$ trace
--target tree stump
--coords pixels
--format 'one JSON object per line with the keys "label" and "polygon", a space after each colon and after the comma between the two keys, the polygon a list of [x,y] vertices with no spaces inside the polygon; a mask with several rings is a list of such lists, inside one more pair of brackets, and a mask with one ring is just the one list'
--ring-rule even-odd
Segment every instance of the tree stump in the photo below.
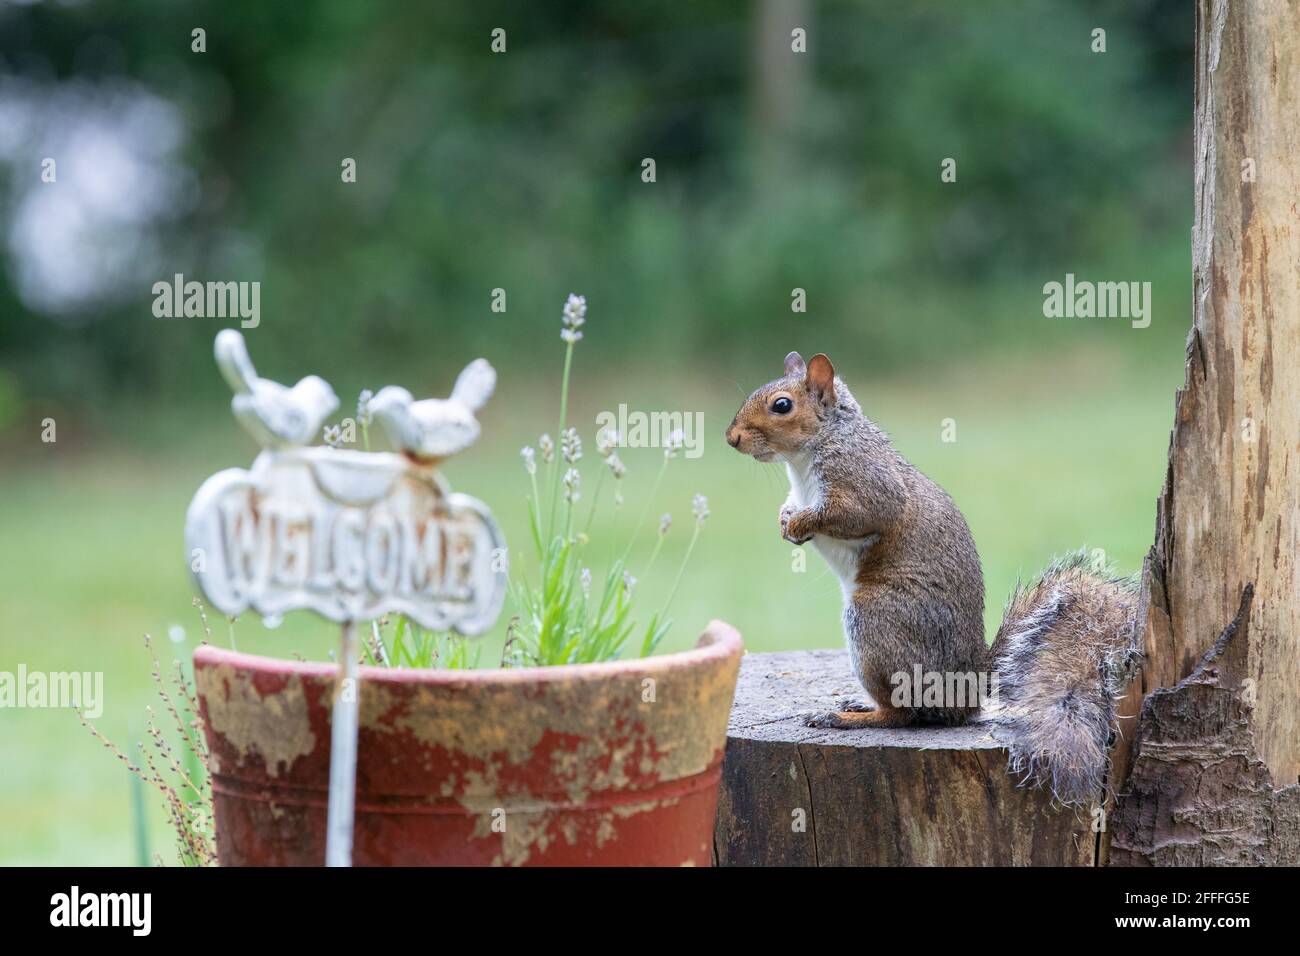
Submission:
{"label": "tree stump", "polygon": [[1089,812],[1054,807],[1047,792],[1017,786],[1017,779],[1006,772],[1007,751],[980,726],[847,730],[812,729],[803,725],[799,715],[806,711],[831,709],[840,698],[862,696],[845,650],[748,654],[743,660],[729,725],[714,843],[716,865],[1056,865],[1089,866],[1095,863],[1098,843]]}

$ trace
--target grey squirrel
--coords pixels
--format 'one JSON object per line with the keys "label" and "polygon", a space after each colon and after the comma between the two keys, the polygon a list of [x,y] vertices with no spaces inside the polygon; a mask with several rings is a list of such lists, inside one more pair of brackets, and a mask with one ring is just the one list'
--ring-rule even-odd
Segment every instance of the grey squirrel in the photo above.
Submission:
{"label": "grey squirrel", "polygon": [[[1080,552],[1053,563],[1033,585],[1015,588],[991,648],[984,643],[984,587],[979,557],[967,522],[948,494],[903,457],[861,408],[823,353],[806,362],[793,351],[786,358],[783,376],[757,389],[745,401],[725,433],[729,445],[761,462],[783,461],[792,487],[779,516],[782,537],[796,545],[811,541],[839,577],[844,597],[843,623],[851,662],[869,700],[843,702],[839,710],[804,716],[810,726],[842,729],[984,722],[1010,750],[1010,769],[1031,784],[1048,786],[1065,805],[1086,805],[1101,799],[1114,731],[1114,700],[1126,684],[1137,659],[1136,580],[1110,575]],[[995,674],[996,691],[989,700],[910,698],[895,695],[901,682],[920,672],[950,675]]]}

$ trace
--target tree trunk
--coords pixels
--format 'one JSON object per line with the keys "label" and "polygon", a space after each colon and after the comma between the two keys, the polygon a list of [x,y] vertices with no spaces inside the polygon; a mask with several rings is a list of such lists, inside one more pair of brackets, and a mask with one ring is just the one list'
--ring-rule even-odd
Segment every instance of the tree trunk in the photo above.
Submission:
{"label": "tree trunk", "polygon": [[811,33],[811,0],[760,0],[755,6],[752,30],[752,116],[759,191],[780,189],[798,152],[798,126],[801,112],[805,109],[809,86],[809,52],[795,52],[792,48],[792,30],[799,28]]}
{"label": "tree trunk", "polygon": [[[1300,36],[1295,5],[1284,0],[1198,0],[1197,13],[1195,113],[1195,220],[1192,238],[1194,313],[1187,349],[1186,383],[1177,395],[1166,482],[1158,503],[1155,542],[1145,562],[1140,622],[1145,629],[1146,660],[1141,678],[1121,707],[1126,717],[1142,716],[1116,753],[1114,784],[1119,793],[1114,845],[1125,849],[1116,862],[1160,862],[1161,835],[1182,842],[1213,842],[1226,814],[1241,825],[1258,818],[1229,797],[1197,795],[1195,782],[1223,772],[1227,752],[1247,748],[1251,759],[1237,767],[1241,785],[1267,771],[1273,788],[1295,783],[1300,772],[1300,594],[1297,557],[1300,499],[1300,400],[1300,101],[1295,75],[1300,68]],[[1141,699],[1191,676],[1203,654],[1244,605],[1248,615],[1212,662],[1214,686],[1237,699],[1247,726],[1217,758],[1167,725],[1171,697]],[[1195,679],[1171,691],[1206,704],[1204,667]],[[1123,796],[1133,770],[1134,796]],[[1253,583],[1253,601],[1242,598]]]}

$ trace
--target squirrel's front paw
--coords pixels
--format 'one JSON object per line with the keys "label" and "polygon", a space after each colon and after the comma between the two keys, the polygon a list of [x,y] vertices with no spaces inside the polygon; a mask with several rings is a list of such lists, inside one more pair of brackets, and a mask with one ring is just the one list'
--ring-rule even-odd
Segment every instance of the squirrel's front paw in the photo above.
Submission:
{"label": "squirrel's front paw", "polygon": [[795,512],[787,516],[783,512],[782,529],[782,537],[792,544],[801,545],[810,540],[813,536],[806,518],[802,517],[802,513]]}
{"label": "squirrel's front paw", "polygon": [[779,514],[779,522],[783,538],[786,532],[788,521],[798,510],[793,504],[786,504],[781,507]]}

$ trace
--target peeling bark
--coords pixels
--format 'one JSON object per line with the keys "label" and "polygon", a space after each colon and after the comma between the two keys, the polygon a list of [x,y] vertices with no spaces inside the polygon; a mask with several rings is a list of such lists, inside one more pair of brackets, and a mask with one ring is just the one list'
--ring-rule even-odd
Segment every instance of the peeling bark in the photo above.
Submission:
{"label": "peeling bark", "polygon": [[1110,864],[1115,865],[1295,865],[1300,863],[1300,784],[1274,790],[1271,774],[1257,752],[1253,730],[1251,695],[1222,682],[1223,665],[1237,645],[1248,640],[1252,588],[1244,589],[1238,614],[1189,676],[1172,688],[1155,689],[1144,701],[1128,788],[1110,821]]}

